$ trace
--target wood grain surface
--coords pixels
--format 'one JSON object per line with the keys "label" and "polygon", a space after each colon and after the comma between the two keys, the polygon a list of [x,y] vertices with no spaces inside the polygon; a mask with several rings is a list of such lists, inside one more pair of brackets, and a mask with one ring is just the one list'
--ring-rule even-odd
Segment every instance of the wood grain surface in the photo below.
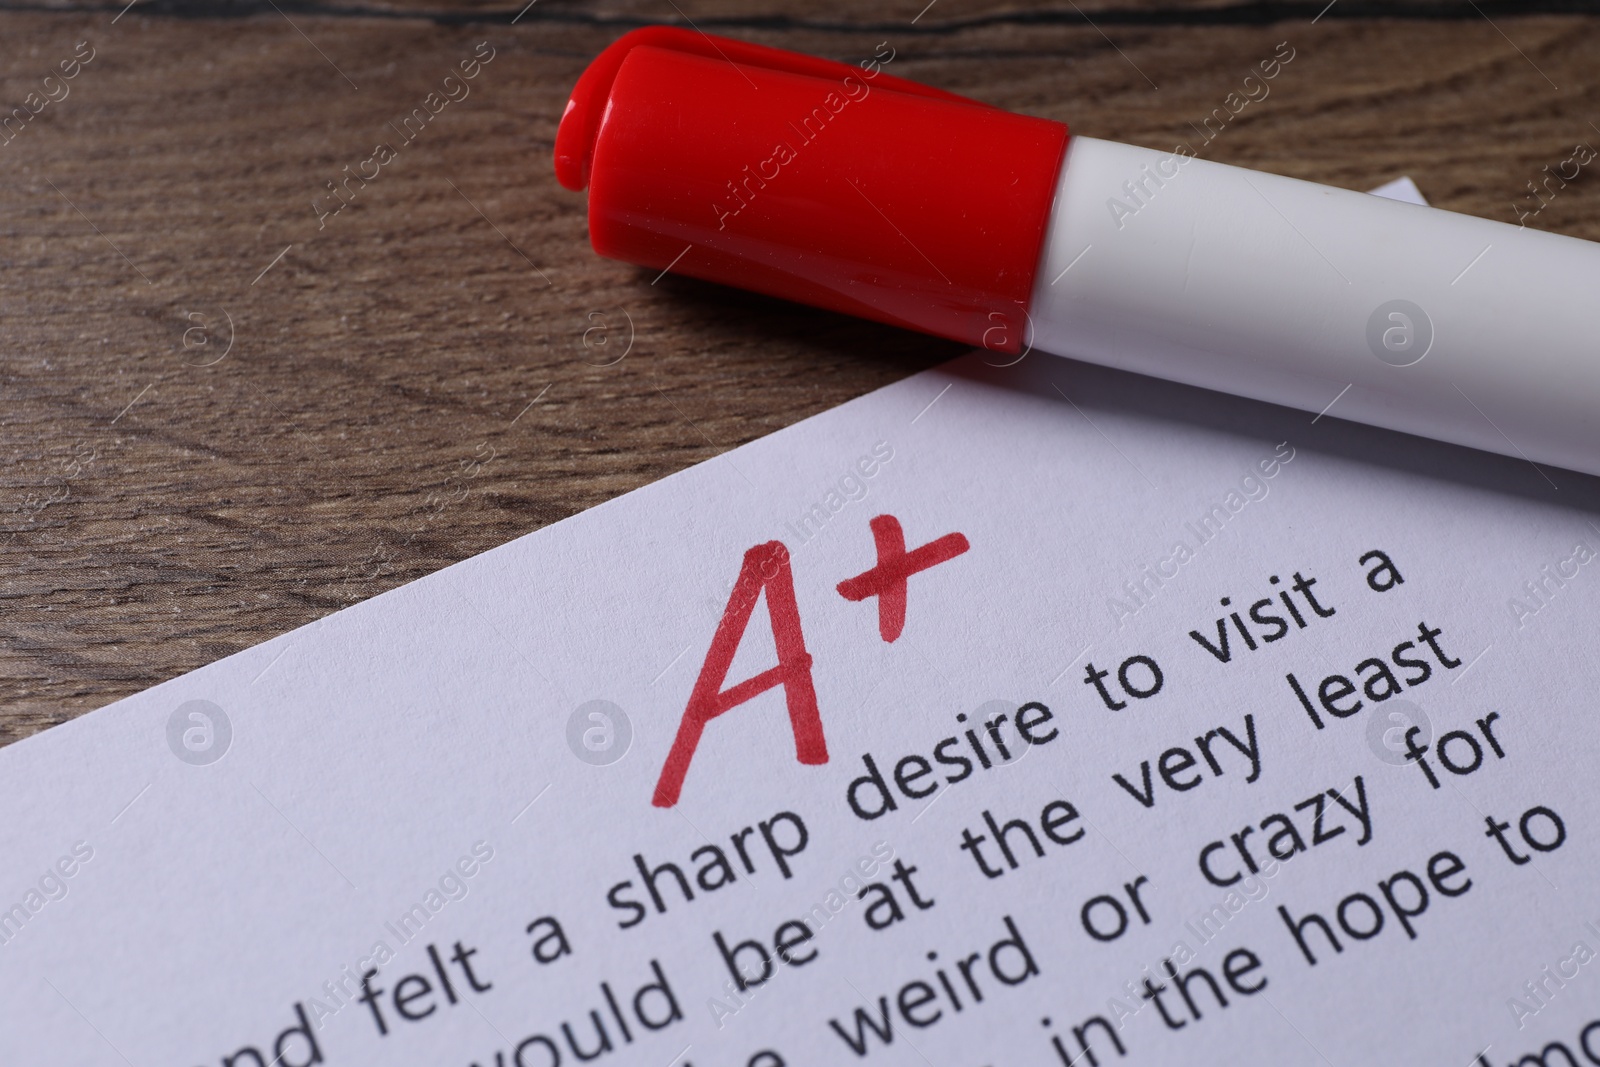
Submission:
{"label": "wood grain surface", "polygon": [[[884,40],[896,51],[891,71],[1102,136],[1160,148],[1198,140],[1194,128],[1284,40],[1296,59],[1201,155],[1357,189],[1410,173],[1436,205],[1514,222],[1530,182],[1600,136],[1600,8],[1591,3],[1165,3],[1149,0],[1016,7],[1004,0],[665,0],[312,3],[0,3],[0,116],[21,105],[62,62],[93,51],[59,99],[0,133],[0,597],[0,742],[10,742],[467,557],[958,354],[955,345],[599,259],[587,247],[584,197],[557,187],[550,149],[567,92],[588,59],[630,27],[661,21],[845,59],[865,58]],[[320,220],[312,202],[364,158],[460,61],[492,49],[467,98],[446,107],[341,213]],[[1600,240],[1600,185],[1587,170],[1528,224]]]}

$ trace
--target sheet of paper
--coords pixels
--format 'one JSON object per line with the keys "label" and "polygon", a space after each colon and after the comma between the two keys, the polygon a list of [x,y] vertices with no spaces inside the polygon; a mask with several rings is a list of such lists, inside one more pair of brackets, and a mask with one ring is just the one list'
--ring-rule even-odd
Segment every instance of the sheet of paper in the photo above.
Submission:
{"label": "sheet of paper", "polygon": [[1036,355],[1003,370],[971,358],[922,374],[483,555],[0,751],[0,1063],[186,1067],[674,1065],[1509,1064],[1559,1042],[1545,1064],[1600,1063],[1600,819],[1594,621],[1600,608],[1596,483],[1576,475]]}
{"label": "sheet of paper", "polygon": [[1421,206],[1427,206],[1426,200],[1415,182],[1408,176],[1402,176],[1371,190],[1371,194],[1394,200],[1415,204]]}

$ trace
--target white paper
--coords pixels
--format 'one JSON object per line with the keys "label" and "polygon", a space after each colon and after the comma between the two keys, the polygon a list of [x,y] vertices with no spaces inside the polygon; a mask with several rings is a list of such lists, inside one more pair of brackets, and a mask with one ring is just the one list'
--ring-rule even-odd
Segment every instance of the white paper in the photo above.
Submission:
{"label": "white paper", "polygon": [[1390,199],[1422,206],[1428,206],[1425,198],[1413,180],[1408,176],[1402,176],[1371,190],[1371,194]]}
{"label": "white paper", "polygon": [[[1600,1063],[1600,924],[1594,621],[1600,598],[1593,479],[1046,357],[996,371],[975,356],[918,376],[0,752],[1,1064],[255,1065],[259,1062],[503,1067],[577,1063],[561,1024],[587,1049],[606,1028],[605,1065],[1178,1063],[1505,1065],[1560,1041],[1578,1063]],[[673,808],[651,800],[747,549],[776,539],[787,552],[828,762],[800,764],[781,686],[710,720]],[[845,802],[870,753],[888,783],[903,756],[932,757],[937,743],[999,710],[1014,759],[867,821]],[[875,566],[874,517],[897,518],[910,549],[959,532],[970,547],[907,578],[903,632],[886,642],[878,597],[848,601],[836,586]],[[1374,678],[1405,641],[1429,679],[1317,729],[1286,681],[1292,673],[1314,702],[1324,677]],[[715,939],[765,941],[794,919],[813,935],[762,984],[739,996]],[[664,872],[665,914],[651,906],[632,857],[693,871],[713,861],[719,843],[737,880],[686,902]],[[1200,857],[1222,878],[1245,872],[1234,834],[1263,862],[1277,812],[1293,823],[1307,850],[1230,889],[1206,881]],[[727,675],[728,687],[773,667],[777,653],[763,595]],[[983,816],[1030,819],[1043,858],[1013,829],[1014,871],[988,841],[984,876],[961,834],[986,834]],[[1472,774],[1406,763],[1400,739],[1418,721]],[[596,699],[620,707],[632,729],[625,756],[605,766],[606,720],[570,717]],[[1167,957],[1210,972],[1229,1004],[1189,978],[1198,1020],[1160,972]],[[1285,637],[1245,648],[1228,611],[1285,617]],[[1310,966],[1279,910],[1325,917],[1344,951],[1309,930]],[[881,1023],[881,996],[893,1035],[853,1052],[858,1007]],[[1304,629],[1270,601],[1301,575],[1327,617],[1294,592]],[[375,968],[376,1009],[351,997],[380,943],[395,957]],[[1374,922],[1358,892],[1383,910],[1383,930],[1363,941],[1337,927],[1340,901],[1353,930]],[[1429,893],[1410,939],[1379,883],[1408,908]],[[1034,734],[1054,739],[1028,746],[1013,723],[1028,703]],[[1231,646],[1224,664],[1189,633],[1220,644],[1219,619]],[[1169,986],[1156,1003],[1138,997],[1146,975]],[[426,946],[436,946],[456,1003],[445,995]],[[1505,849],[1486,833],[1488,817],[1507,824]],[[1103,669],[1113,711],[1085,674]]]}

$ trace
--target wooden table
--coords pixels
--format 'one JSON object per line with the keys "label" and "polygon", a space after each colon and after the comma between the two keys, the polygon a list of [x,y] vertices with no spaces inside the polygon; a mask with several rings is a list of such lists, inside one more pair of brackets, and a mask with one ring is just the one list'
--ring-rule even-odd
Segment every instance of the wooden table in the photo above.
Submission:
{"label": "wooden table", "polygon": [[[1065,0],[1022,11],[993,0],[807,0],[643,0],[477,2],[126,2],[0,3],[0,108],[44,106],[0,131],[0,314],[4,321],[0,741],[8,742],[194,668],[637,487],[959,353],[955,345],[599,259],[587,247],[584,197],[559,189],[551,172],[551,143],[567,92],[588,59],[625,30],[659,20],[850,60],[893,47],[892,71],[1102,136],[1165,149],[1187,140],[1208,157],[1358,189],[1410,173],[1436,205],[1510,221],[1536,206],[1527,189],[1584,144],[1600,146],[1600,7],[1592,3],[1157,3],[1152,0]],[[449,104],[335,216],[327,186],[368,158],[461,60],[492,53],[462,100]],[[1527,224],[1600,240],[1600,199],[1591,165]],[[1285,41],[1295,59],[1208,144],[1195,131]],[[44,82],[65,61],[76,77]]]}

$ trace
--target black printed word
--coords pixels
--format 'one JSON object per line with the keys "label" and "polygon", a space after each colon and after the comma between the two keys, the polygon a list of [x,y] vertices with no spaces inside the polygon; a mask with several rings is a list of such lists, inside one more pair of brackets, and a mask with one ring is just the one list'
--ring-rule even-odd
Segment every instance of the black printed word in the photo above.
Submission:
{"label": "black printed word", "polygon": [[[418,1022],[433,1014],[441,1006],[437,994],[442,991],[445,1002],[450,1006],[458,1005],[460,997],[436,946],[431,943],[425,948],[438,986],[436,990],[428,975],[416,973],[403,976],[395,984],[389,998],[396,1017],[408,1022]],[[384,988],[372,986],[371,981],[380,973],[374,968],[362,974],[360,1002],[367,1004],[380,1037],[389,1035],[388,1017],[383,1010]],[[478,950],[465,947],[457,940],[450,962],[457,964],[460,972],[456,982],[464,982],[463,992],[483,993],[492,988],[492,983],[480,980],[469,961]]]}
{"label": "black printed word", "polygon": [[[648,962],[654,980],[645,982],[632,996],[614,991],[609,981],[599,982],[600,1001],[584,1015],[547,1028],[545,1032],[529,1034],[507,1051],[497,1051],[492,1061],[483,1061],[483,1067],[559,1067],[570,1062],[590,1062],[685,1019],[665,972],[657,960]],[[751,1064],[763,1063],[763,1067],[781,1067],[782,1059],[762,1061],[752,1057]],[[481,1067],[475,1059],[471,1067]]]}
{"label": "black printed word", "polygon": [[[955,960],[952,970],[939,964],[933,972],[939,987],[921,978],[905,983],[893,997],[878,996],[875,1013],[870,1007],[855,1007],[852,1019],[843,1025],[837,1018],[828,1020],[829,1027],[857,1057],[866,1057],[875,1040],[885,1046],[893,1045],[896,1024],[917,1029],[929,1028],[950,1013],[960,1013],[984,1002],[986,989],[994,991],[990,978],[1004,986],[1018,986],[1041,972],[1014,921],[1009,915],[1002,917],[1007,933],[984,952],[975,951]],[[928,961],[938,964],[939,954],[929,951]]]}
{"label": "black printed word", "polygon": [[[693,851],[686,866],[699,865],[691,878],[677,863],[665,862],[653,867],[638,853],[632,857],[640,879],[658,915],[668,910],[669,899],[662,891],[662,885],[675,885],[684,902],[694,902],[696,886],[706,894],[736,883],[737,875],[726,851],[718,845],[708,844]],[[758,832],[768,855],[785,880],[793,876],[789,860],[803,851],[809,840],[809,832],[800,816],[785,810],[753,827],[747,826],[729,836],[734,852],[747,875],[755,875],[757,868],[748,838]],[[637,925],[647,917],[649,910],[635,898],[635,881],[631,879],[614,884],[608,891],[607,900],[613,909],[630,913],[629,917],[618,921],[619,928],[627,929]]]}
{"label": "black printed word", "polygon": [[[720,931],[713,931],[713,939],[738,991],[742,993],[771,979],[774,973],[774,962],[761,941],[752,939],[729,944]],[[811,928],[802,920],[790,920],[779,924],[773,936],[774,952],[780,962],[791,966],[800,967],[817,959],[818,949],[802,947],[814,937]]]}
{"label": "black printed word", "polygon": [[[1261,774],[1261,756],[1251,713],[1244,716],[1244,741],[1236,733],[1224,727],[1219,727],[1194,738],[1194,746],[1213,776],[1220,777],[1225,773],[1218,756],[1223,753],[1236,761],[1239,754],[1249,759],[1250,771],[1245,780],[1246,784],[1254,783]],[[1200,763],[1188,748],[1177,746],[1164,750],[1157,760],[1157,768],[1161,781],[1172,791],[1185,792],[1203,784],[1204,776]],[[1141,761],[1142,785],[1136,788],[1120,773],[1113,773],[1112,780],[1145,808],[1152,808],[1157,801],[1150,760]]]}
{"label": "black printed word", "polygon": [[[1190,991],[1191,987],[1206,986],[1220,1009],[1225,1009],[1230,1005],[1219,983],[1206,969],[1197,967],[1184,974],[1179,973],[1171,960],[1163,960],[1163,968],[1178,993],[1190,1019],[1176,1018],[1161,999],[1161,994],[1168,991],[1168,986],[1155,984],[1149,977],[1145,979],[1142,999],[1155,1005],[1166,1028],[1170,1030],[1183,1029],[1190,1021],[1199,1022],[1204,1018],[1201,1009]],[[1252,983],[1246,977],[1261,967],[1261,960],[1248,949],[1240,948],[1229,953],[1223,960],[1222,971],[1227,984],[1237,995],[1254,995],[1266,988],[1268,981],[1264,975]]]}
{"label": "black printed word", "polygon": [[[1127,657],[1119,666],[1116,672],[1118,683],[1125,694],[1138,699],[1148,699],[1161,691],[1164,681],[1164,677],[1157,662],[1151,656],[1141,654]],[[1085,684],[1094,686],[1104,705],[1110,710],[1120,710],[1127,707],[1127,702],[1115,698],[1104,680],[1112,674],[1109,670],[1097,669],[1091,660],[1086,666]]]}
{"label": "black printed word", "polygon": [[[1035,701],[1019,707],[1012,717],[1003,712],[936,743],[932,749],[933,763],[920,754],[905,755],[892,765],[892,789],[870,752],[861,756],[867,772],[850,783],[845,796],[852,812],[862,820],[873,820],[898,809],[896,793],[914,801],[934,795],[943,783],[952,785],[970,777],[977,768],[986,771],[1018,759],[1029,746],[1048,744],[1059,736],[1058,728],[1046,725],[1055,717],[1049,708]],[[957,721],[964,724],[968,716],[959,713]]]}
{"label": "black printed word", "polygon": [[[1352,941],[1366,941],[1378,936],[1386,926],[1386,914],[1392,913],[1410,940],[1416,940],[1417,934],[1412,921],[1427,911],[1431,897],[1423,880],[1408,870],[1401,870],[1376,885],[1388,911],[1364,891],[1351,893],[1340,901],[1334,913],[1338,928]],[[1286,907],[1279,905],[1278,912],[1310,966],[1319,963],[1312,946],[1319,944],[1331,947],[1335,953],[1343,953],[1344,947],[1329,921],[1313,911],[1296,920]],[[1464,878],[1456,886],[1448,883],[1465,872],[1465,865],[1454,852],[1442,851],[1430,857],[1426,868],[1427,882],[1440,895],[1450,898],[1459,897],[1472,888],[1472,879]],[[1323,937],[1307,936],[1310,930],[1319,930]]]}
{"label": "black printed word", "polygon": [[[1029,823],[1021,819],[1014,819],[1002,824],[997,823],[990,811],[984,810],[981,816],[988,828],[989,835],[975,834],[969,829],[963,828],[960,849],[969,853],[980,871],[989,879],[1001,877],[1005,872],[1004,868],[990,866],[980,848],[992,836],[999,853],[1013,871],[1020,865],[1008,837],[1019,832],[1038,858],[1045,858],[1045,848]],[[1040,829],[1045,838],[1059,846],[1067,846],[1083,838],[1086,832],[1082,827],[1070,827],[1080,816],[1072,804],[1064,800],[1053,800],[1044,805],[1038,818]]]}
{"label": "black printed word", "polygon": [[[1338,720],[1353,716],[1365,706],[1358,693],[1363,693],[1372,702],[1382,702],[1403,692],[1401,681],[1382,658],[1363,659],[1353,670],[1361,684],[1360,688],[1348,677],[1336,674],[1325,677],[1317,687],[1318,706],[1314,706],[1301,684],[1291,672],[1286,679],[1316,729],[1321,730],[1325,725],[1317,707]],[[1418,648],[1418,640],[1430,649],[1439,665],[1448,670],[1461,666],[1461,660],[1450,657],[1442,648],[1438,639],[1443,631],[1421,622],[1418,627],[1418,639],[1401,642],[1392,649],[1389,661],[1408,672],[1403,679],[1405,687],[1417,687],[1432,678],[1433,670],[1427,659],[1405,653]]]}
{"label": "black printed word", "polygon": [[[1525,844],[1537,852],[1552,852],[1564,844],[1567,834],[1564,822],[1556,812],[1543,805],[1527,809],[1520,818],[1518,830]],[[1520,855],[1505,834],[1512,824],[1485,815],[1486,835],[1495,839],[1511,863],[1518,866],[1524,865],[1531,861],[1531,855]]]}
{"label": "black printed word", "polygon": [[[1270,835],[1265,842],[1265,851],[1274,860],[1287,861],[1297,854],[1328,842],[1359,825],[1360,834],[1356,839],[1357,846],[1364,846],[1372,839],[1372,820],[1362,776],[1354,778],[1354,804],[1338,791],[1330,788],[1295,805],[1293,811],[1301,814],[1298,821],[1288,813],[1274,813],[1261,820],[1257,826],[1245,826],[1226,840],[1212,841],[1200,850],[1198,862],[1202,874],[1212,884],[1225,887],[1241,882],[1246,873],[1255,874],[1261,870],[1248,839],[1257,829]],[[1229,854],[1229,843],[1242,861],[1242,870]],[[1346,812],[1356,820],[1352,825],[1345,822]],[[1229,867],[1233,867],[1232,874],[1221,873]],[[1224,853],[1222,858],[1212,858],[1218,853]]]}
{"label": "black printed word", "polygon": [[[1439,763],[1453,775],[1461,776],[1470,775],[1479,769],[1484,759],[1484,750],[1471,734],[1462,730],[1453,730],[1440,736],[1433,750]],[[1419,767],[1433,789],[1440,790],[1441,784],[1426,758],[1430,748],[1425,744],[1418,746],[1416,736],[1422,732],[1420,727],[1412,726],[1406,731],[1404,740],[1407,758]],[[1505,752],[1493,733],[1493,722],[1501,716],[1496,712],[1475,721],[1476,725],[1497,759],[1505,759]]]}
{"label": "black printed word", "polygon": [[[866,903],[863,919],[871,930],[881,930],[906,919],[906,913],[899,902],[899,895],[885,883],[877,882],[864,885],[856,897]],[[927,911],[936,905],[937,901],[920,893],[912,877],[920,871],[917,866],[909,866],[899,859],[895,859],[891,880],[899,884],[908,902],[918,911]]]}
{"label": "black printed word", "polygon": [[[251,1064],[265,1064],[269,1062],[275,1067],[311,1067],[325,1062],[316,1035],[317,1027],[312,1023],[301,1003],[296,1002],[294,1009],[297,1023],[280,1032],[274,1043],[259,1050],[251,1045],[243,1046],[231,1055],[222,1057],[222,1067],[245,1067],[245,1057],[249,1056]],[[274,1055],[270,1062],[263,1051],[270,1048]]]}
{"label": "black printed word", "polygon": [[[1189,637],[1222,663],[1230,662],[1238,647],[1231,642],[1235,632],[1249,651],[1255,651],[1263,644],[1269,644],[1280,640],[1291,632],[1288,620],[1276,613],[1277,605],[1271,595],[1253,603],[1247,610],[1255,628],[1248,625],[1236,609],[1215,620],[1215,642],[1198,630],[1189,631]],[[1294,572],[1295,583],[1287,590],[1275,590],[1277,597],[1298,629],[1305,629],[1309,624],[1308,619],[1325,618],[1336,614],[1336,609],[1319,603],[1311,590],[1317,579],[1304,577],[1298,572]],[[1231,597],[1222,597],[1219,603],[1225,608],[1232,605]],[[1289,591],[1301,593],[1302,603],[1298,606]],[[1273,586],[1279,585],[1281,579],[1275,574],[1268,579]]]}

